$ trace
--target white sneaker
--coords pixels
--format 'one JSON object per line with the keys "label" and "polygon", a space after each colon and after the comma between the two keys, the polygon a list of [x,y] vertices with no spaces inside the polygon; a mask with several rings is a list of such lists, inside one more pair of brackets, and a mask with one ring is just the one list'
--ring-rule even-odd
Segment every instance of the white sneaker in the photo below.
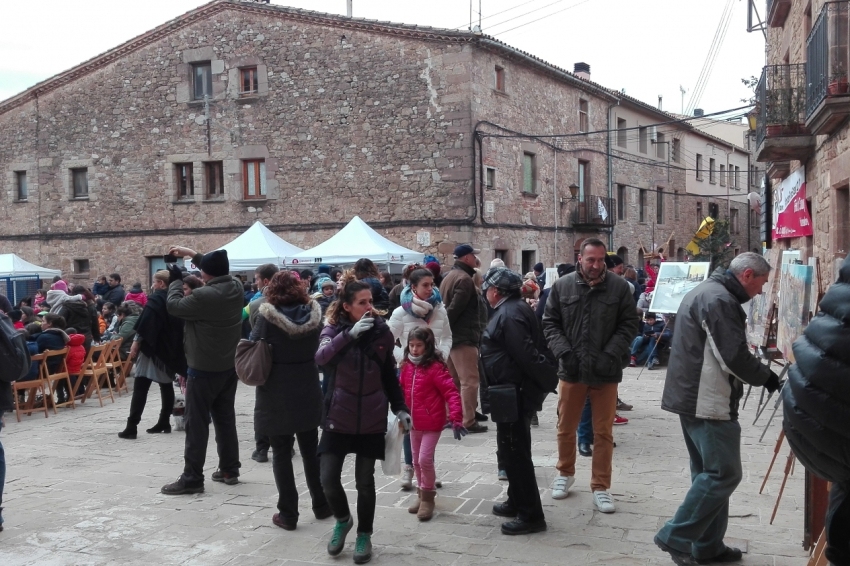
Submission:
{"label": "white sneaker", "polygon": [[603,513],[615,513],[615,508],[612,496],[606,491],[601,490],[593,492],[594,503],[599,511]]}
{"label": "white sneaker", "polygon": [[558,500],[566,498],[569,494],[569,490],[575,482],[575,478],[572,476],[560,476],[554,480],[552,491],[552,498]]}
{"label": "white sneaker", "polygon": [[407,491],[411,490],[413,486],[413,482],[414,470],[412,466],[404,466],[403,473],[400,486],[402,490]]}

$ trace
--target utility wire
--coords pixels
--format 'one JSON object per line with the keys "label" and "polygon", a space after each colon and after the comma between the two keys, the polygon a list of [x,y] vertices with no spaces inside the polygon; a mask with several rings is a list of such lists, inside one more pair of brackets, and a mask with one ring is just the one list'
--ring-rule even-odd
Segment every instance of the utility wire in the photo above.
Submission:
{"label": "utility wire", "polygon": [[[525,5],[535,2],[540,0],[528,0],[522,3],[485,17],[480,18],[481,23],[482,22],[496,16],[519,8]],[[457,29],[459,30],[469,26],[469,21],[460,26],[456,26],[451,29]]]}
{"label": "utility wire", "polygon": [[551,13],[547,15],[525,23],[519,25],[504,31],[498,33],[494,36],[500,36],[525,26],[550,17],[560,13],[571,9],[586,3],[591,0],[582,0],[582,1],[557,11]]}
{"label": "utility wire", "polygon": [[692,92],[687,107],[688,113],[691,113],[695,107],[699,102],[712,71],[714,63],[723,43],[730,22],[734,4],[732,0],[727,0],[727,3],[722,14],[708,53],[695,87]]}

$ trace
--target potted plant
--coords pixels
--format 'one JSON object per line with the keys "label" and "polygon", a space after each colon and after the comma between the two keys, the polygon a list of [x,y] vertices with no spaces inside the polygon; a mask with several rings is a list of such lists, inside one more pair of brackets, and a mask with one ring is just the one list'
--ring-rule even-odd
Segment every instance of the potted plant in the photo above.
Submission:
{"label": "potted plant", "polygon": [[766,130],[766,136],[772,137],[781,135],[783,126],[782,111],[782,106],[781,102],[783,98],[783,94],[788,89],[773,89],[766,92],[765,108]]}
{"label": "potted plant", "polygon": [[833,96],[847,94],[850,89],[850,85],[848,85],[848,79],[844,64],[844,62],[836,58],[832,65],[832,71],[827,89],[829,96]]}

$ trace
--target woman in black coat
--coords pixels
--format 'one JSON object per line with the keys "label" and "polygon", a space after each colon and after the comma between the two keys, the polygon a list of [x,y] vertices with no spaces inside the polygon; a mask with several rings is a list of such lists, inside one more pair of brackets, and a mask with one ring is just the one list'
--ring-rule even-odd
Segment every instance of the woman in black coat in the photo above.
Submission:
{"label": "woman in black coat", "polygon": [[833,284],[820,302],[820,311],[792,346],[796,362],[789,370],[789,379],[782,391],[784,406],[784,428],[786,436],[796,456],[808,470],[833,483],[830,492],[826,523],[827,546],[826,557],[836,566],[850,566],[850,445],[850,316],[850,255],[841,266],[839,280]]}
{"label": "woman in black coat", "polygon": [[333,514],[322,490],[317,452],[318,430],[322,414],[322,396],[317,368],[314,359],[319,343],[319,336],[322,329],[322,313],[318,303],[309,298],[300,280],[287,270],[275,274],[265,291],[266,302],[260,306],[257,319],[251,334],[251,340],[265,339],[272,347],[272,369],[266,384],[257,387],[254,417],[255,433],[259,436],[268,436],[273,452],[273,472],[279,493],[278,511],[272,518],[274,524],[287,530],[295,530],[298,519],[298,493],[295,482],[292,463],[293,440],[297,437],[308,488],[312,499],[312,510],[317,519],[328,518]]}

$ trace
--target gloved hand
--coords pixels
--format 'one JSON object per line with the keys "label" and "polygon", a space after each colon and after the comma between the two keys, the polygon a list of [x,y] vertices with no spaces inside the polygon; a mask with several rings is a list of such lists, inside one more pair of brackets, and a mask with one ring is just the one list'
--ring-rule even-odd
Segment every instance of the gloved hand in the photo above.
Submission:
{"label": "gloved hand", "polygon": [[411,417],[407,411],[402,410],[395,414],[398,417],[400,426],[402,426],[405,433],[410,432],[412,425],[412,421]]}
{"label": "gloved hand", "polygon": [[768,392],[773,393],[780,389],[780,383],[779,378],[777,374],[771,370],[771,374],[764,386],[768,391]]}
{"label": "gloved hand", "polygon": [[169,284],[170,284],[176,281],[182,281],[183,277],[183,273],[181,269],[175,264],[170,264],[166,266],[169,273]]}
{"label": "gloved hand", "polygon": [[455,440],[460,440],[469,433],[467,430],[461,423],[453,423],[452,426],[453,433]]}
{"label": "gloved hand", "polygon": [[367,315],[362,318],[356,322],[349,332],[349,335],[354,339],[356,339],[365,332],[371,329],[374,325],[374,318]]}

